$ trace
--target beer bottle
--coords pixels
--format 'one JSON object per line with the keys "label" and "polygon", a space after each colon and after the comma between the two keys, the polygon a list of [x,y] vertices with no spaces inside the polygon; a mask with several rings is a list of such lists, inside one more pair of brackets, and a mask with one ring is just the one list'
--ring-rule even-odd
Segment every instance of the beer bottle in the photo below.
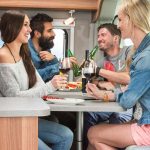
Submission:
{"label": "beer bottle", "polygon": [[98,45],[97,45],[90,51],[89,58],[93,60],[96,54],[96,53],[99,49]]}
{"label": "beer bottle", "polygon": [[[90,51],[89,55],[89,59],[93,60],[96,54],[96,53],[99,49],[98,45],[97,45]],[[84,61],[81,63],[80,68],[81,70],[84,66],[85,60],[84,58]]]}
{"label": "beer bottle", "polygon": [[[73,63],[72,66],[74,77],[80,76],[81,74],[81,70],[79,66],[79,65]],[[70,49],[68,49],[67,54],[68,57],[74,57],[74,56]]]}

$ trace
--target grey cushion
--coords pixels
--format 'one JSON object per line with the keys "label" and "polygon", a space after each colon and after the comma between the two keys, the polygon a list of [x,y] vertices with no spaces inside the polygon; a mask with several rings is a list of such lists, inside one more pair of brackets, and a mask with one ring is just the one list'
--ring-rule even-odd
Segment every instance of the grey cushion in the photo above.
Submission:
{"label": "grey cushion", "polygon": [[129,146],[124,150],[150,150],[150,146],[141,146],[131,145],[133,146]]}

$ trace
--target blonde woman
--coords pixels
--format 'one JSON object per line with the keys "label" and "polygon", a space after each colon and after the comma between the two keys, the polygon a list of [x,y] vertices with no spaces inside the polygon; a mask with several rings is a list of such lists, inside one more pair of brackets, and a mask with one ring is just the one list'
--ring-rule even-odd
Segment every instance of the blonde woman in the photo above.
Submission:
{"label": "blonde woman", "polygon": [[118,13],[118,18],[119,20],[118,27],[121,31],[122,38],[131,38],[134,44],[135,50],[135,54],[133,55],[131,64],[130,68],[130,72],[131,80],[126,91],[122,92],[123,91],[116,90],[114,93],[110,91],[108,92],[100,91],[94,84],[88,83],[86,89],[89,95],[93,95],[97,98],[106,100],[106,94],[107,96],[107,100],[112,101],[117,100],[120,105],[126,109],[132,108],[136,103],[137,110],[134,116],[136,121],[135,123],[124,124],[118,125],[97,125],[89,129],[88,135],[89,143],[88,150],[117,150],[117,148],[123,148],[130,145],[150,145],[150,32],[150,0],[123,0]]}

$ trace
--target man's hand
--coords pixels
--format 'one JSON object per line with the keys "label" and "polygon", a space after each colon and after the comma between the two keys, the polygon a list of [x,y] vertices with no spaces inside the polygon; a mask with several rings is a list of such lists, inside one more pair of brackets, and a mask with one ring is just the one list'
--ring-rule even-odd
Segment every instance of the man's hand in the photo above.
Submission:
{"label": "man's hand", "polygon": [[68,57],[70,58],[70,62],[76,64],[77,64],[77,59],[74,57]]}
{"label": "man's hand", "polygon": [[53,59],[54,59],[55,56],[51,53],[48,51],[40,51],[39,55],[42,61],[49,61]]}
{"label": "man's hand", "polygon": [[67,75],[56,75],[52,78],[51,82],[53,86],[57,89],[66,87],[67,83]]}
{"label": "man's hand", "polygon": [[71,63],[71,67],[72,69],[72,64],[78,64],[77,59],[74,57],[69,57]]}

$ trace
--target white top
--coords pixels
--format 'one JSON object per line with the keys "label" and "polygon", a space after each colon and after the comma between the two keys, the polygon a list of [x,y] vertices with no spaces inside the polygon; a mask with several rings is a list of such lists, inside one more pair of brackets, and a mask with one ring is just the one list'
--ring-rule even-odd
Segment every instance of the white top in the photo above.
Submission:
{"label": "white top", "polygon": [[15,117],[32,116],[45,116],[50,114],[50,109],[49,107],[42,99],[38,98],[30,98],[8,97],[1,97],[0,100],[0,117]]}
{"label": "white top", "polygon": [[0,66],[0,97],[41,97],[45,95],[49,94],[55,91],[55,89],[51,83],[52,82],[47,82],[46,85],[36,70],[37,82],[33,87],[29,89],[27,72],[26,72],[22,59],[18,62],[13,64],[5,63],[1,63]]}

